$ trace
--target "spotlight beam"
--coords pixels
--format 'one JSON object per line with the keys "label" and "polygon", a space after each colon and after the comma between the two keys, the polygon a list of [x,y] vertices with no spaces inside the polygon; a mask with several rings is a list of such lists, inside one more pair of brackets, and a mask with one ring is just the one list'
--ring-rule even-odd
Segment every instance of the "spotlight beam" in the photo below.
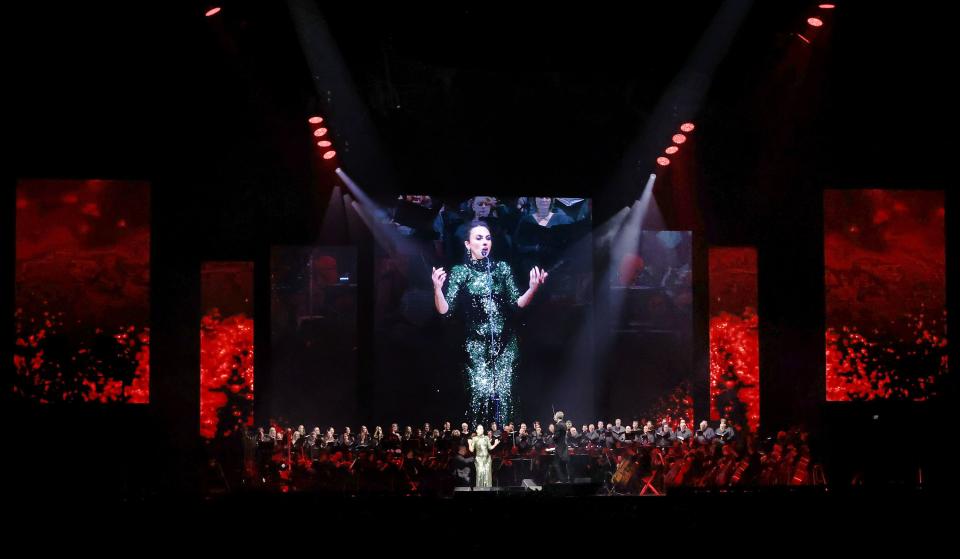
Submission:
{"label": "spotlight beam", "polygon": [[324,101],[323,115],[331,124],[330,129],[337,133],[337,147],[350,146],[350,149],[339,149],[337,154],[340,160],[352,169],[356,169],[362,182],[381,186],[388,192],[396,191],[393,174],[384,150],[380,146],[375,126],[359,94],[335,41],[315,0],[287,0],[288,8],[310,71],[317,96]]}
{"label": "spotlight beam", "polygon": [[720,7],[684,65],[661,96],[649,120],[624,152],[623,158],[608,187],[610,194],[627,195],[632,199],[645,175],[652,171],[656,157],[662,152],[664,141],[669,138],[680,123],[691,121],[699,110],[703,99],[711,84],[716,69],[724,57],[751,7],[754,0],[726,0]]}
{"label": "spotlight beam", "polygon": [[[612,243],[607,269],[599,286],[601,293],[608,289],[609,297],[607,301],[607,312],[611,324],[618,324],[621,316],[625,294],[624,290],[609,289],[613,285],[619,276],[620,265],[625,257],[636,254],[644,224],[648,221],[650,210],[655,204],[653,200],[653,189],[656,178],[655,174],[650,174],[640,198],[633,205]],[[598,337],[596,349],[599,355],[604,355],[613,341],[609,328],[599,330],[608,334],[603,337]]]}
{"label": "spotlight beam", "polygon": [[321,225],[320,240],[322,244],[330,245],[347,244],[348,235],[346,219],[346,213],[341,188],[338,184],[332,190]]}
{"label": "spotlight beam", "polygon": [[335,172],[345,185],[355,200],[351,201],[350,205],[372,234],[375,240],[392,258],[399,258],[421,254],[418,246],[382,220],[382,217],[387,215],[387,211],[367,195],[351,177],[338,167]]}

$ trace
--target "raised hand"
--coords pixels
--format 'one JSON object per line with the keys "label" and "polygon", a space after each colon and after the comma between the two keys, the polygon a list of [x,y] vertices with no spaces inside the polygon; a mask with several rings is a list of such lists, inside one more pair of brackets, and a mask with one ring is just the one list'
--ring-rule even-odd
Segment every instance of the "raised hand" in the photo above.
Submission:
{"label": "raised hand", "polygon": [[544,271],[536,266],[531,269],[529,276],[529,286],[531,290],[536,290],[539,286],[543,284],[548,276],[548,273]]}
{"label": "raised hand", "polygon": [[432,268],[432,280],[434,287],[435,292],[441,292],[446,279],[447,275],[443,268]]}

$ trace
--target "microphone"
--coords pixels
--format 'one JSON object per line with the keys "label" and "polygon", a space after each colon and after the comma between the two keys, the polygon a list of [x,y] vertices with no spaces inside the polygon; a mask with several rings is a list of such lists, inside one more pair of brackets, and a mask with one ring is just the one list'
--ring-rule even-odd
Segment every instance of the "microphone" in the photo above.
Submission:
{"label": "microphone", "polygon": [[[494,305],[493,300],[493,293],[494,287],[493,283],[491,262],[488,258],[486,262],[487,276],[487,283],[489,290],[487,297],[489,308],[492,309]],[[494,376],[493,383],[493,395],[494,415],[499,422],[502,418],[500,416],[500,402],[496,376]],[[494,324],[490,320],[490,353],[491,363],[495,358],[495,354],[494,350],[496,337],[494,333]],[[488,247],[481,248],[481,256],[486,259],[489,251]]]}

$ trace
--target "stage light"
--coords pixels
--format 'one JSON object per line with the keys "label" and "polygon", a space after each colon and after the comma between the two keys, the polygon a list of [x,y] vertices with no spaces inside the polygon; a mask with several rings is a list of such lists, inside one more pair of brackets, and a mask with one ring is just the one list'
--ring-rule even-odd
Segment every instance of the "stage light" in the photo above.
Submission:
{"label": "stage light", "polygon": [[688,122],[681,125],[680,130],[687,133],[691,132],[695,129],[695,125],[690,122]]}
{"label": "stage light", "polygon": [[317,137],[321,137],[327,134],[328,130],[327,128],[321,127],[314,131],[314,135]]}
{"label": "stage light", "polygon": [[810,26],[815,27],[820,27],[824,24],[822,20],[818,18],[814,17],[810,17],[812,18],[808,18],[807,22]]}
{"label": "stage light", "polygon": [[677,153],[679,151],[679,147],[675,146],[670,146],[665,149],[665,154],[670,155]]}
{"label": "stage light", "polygon": [[317,142],[318,147],[329,147],[333,144],[328,140],[322,140]]}
{"label": "stage light", "polygon": [[217,14],[221,11],[221,7],[212,7],[206,11],[205,16],[209,17],[213,16]]}
{"label": "stage light", "polygon": [[661,156],[657,158],[657,164],[664,167],[669,165],[670,164],[670,160],[666,157]]}
{"label": "stage light", "polygon": [[677,134],[673,135],[672,140],[675,144],[682,144],[686,142],[687,138],[685,135],[681,134]]}
{"label": "stage light", "polygon": [[835,4],[823,3],[825,4],[820,4],[818,7],[822,9],[833,9],[835,8]]}
{"label": "stage light", "polygon": [[324,119],[322,117],[318,116],[313,116],[308,119],[309,124],[318,124],[322,123]]}
{"label": "stage light", "polygon": [[336,156],[336,151],[332,150],[328,151],[323,154],[323,159],[328,160],[329,160]]}

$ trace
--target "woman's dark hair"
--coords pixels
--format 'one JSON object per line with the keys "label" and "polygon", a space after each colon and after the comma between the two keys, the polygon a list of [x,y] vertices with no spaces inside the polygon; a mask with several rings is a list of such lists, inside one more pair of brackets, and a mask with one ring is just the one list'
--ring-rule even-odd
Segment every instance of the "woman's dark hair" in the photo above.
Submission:
{"label": "woman's dark hair", "polygon": [[492,232],[491,228],[487,222],[482,220],[472,220],[466,229],[464,241],[470,241],[470,233],[474,227],[485,227],[488,231]]}

